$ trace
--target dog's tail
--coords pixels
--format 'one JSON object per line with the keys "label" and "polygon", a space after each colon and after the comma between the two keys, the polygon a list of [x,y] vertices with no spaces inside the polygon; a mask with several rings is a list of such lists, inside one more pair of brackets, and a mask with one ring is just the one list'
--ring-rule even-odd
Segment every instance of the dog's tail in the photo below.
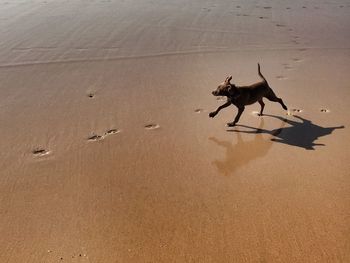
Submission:
{"label": "dog's tail", "polygon": [[263,79],[263,81],[267,83],[267,81],[263,75],[262,74],[260,70],[260,65],[258,62],[258,72],[259,76]]}

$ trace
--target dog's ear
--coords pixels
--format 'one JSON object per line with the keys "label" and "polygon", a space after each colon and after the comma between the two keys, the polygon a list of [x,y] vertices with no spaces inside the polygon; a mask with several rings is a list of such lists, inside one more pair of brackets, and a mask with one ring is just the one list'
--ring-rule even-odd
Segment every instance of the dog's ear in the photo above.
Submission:
{"label": "dog's ear", "polygon": [[232,81],[232,76],[228,76],[230,77],[227,77],[225,81],[226,83],[230,83],[231,79]]}

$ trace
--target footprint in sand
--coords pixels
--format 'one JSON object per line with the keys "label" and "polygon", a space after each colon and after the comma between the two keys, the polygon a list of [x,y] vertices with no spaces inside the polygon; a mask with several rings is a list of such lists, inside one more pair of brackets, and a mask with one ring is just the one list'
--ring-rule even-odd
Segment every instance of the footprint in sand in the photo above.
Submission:
{"label": "footprint in sand", "polygon": [[277,23],[276,26],[279,27],[286,27],[286,25]]}
{"label": "footprint in sand", "polygon": [[290,109],[292,110],[288,110],[286,113],[286,115],[290,116],[294,116],[295,113],[300,113],[304,111],[300,109]]}
{"label": "footprint in sand", "polygon": [[306,6],[302,6],[303,10],[304,9],[308,8]]}
{"label": "footprint in sand", "polygon": [[39,156],[39,157],[47,155],[51,152],[43,148],[37,148],[33,150],[32,153],[34,156]]}
{"label": "footprint in sand", "polygon": [[94,98],[95,96],[95,94],[93,93],[89,93],[86,95],[90,98]]}
{"label": "footprint in sand", "polygon": [[242,7],[240,6],[236,6],[237,9],[238,7],[238,9]]}
{"label": "footprint in sand", "polygon": [[299,62],[297,63],[304,61],[302,59],[298,58],[294,58],[292,60],[295,62]]}
{"label": "footprint in sand", "polygon": [[194,110],[196,114],[197,112],[198,114],[203,112],[204,110],[200,108]]}
{"label": "footprint in sand", "polygon": [[287,79],[287,77],[280,75],[275,77],[279,80],[283,80]]}
{"label": "footprint in sand", "polygon": [[81,254],[81,253],[75,256],[75,255],[70,256],[73,258],[78,257],[86,257],[86,254]]}
{"label": "footprint in sand", "polygon": [[148,130],[152,130],[160,128],[160,126],[159,125],[154,123],[151,123],[144,126],[144,128]]}
{"label": "footprint in sand", "polygon": [[259,19],[268,19],[268,17],[260,16]]}
{"label": "footprint in sand", "polygon": [[222,96],[218,96],[216,99],[216,100],[221,101],[225,101],[226,99],[226,97]]}
{"label": "footprint in sand", "polygon": [[102,140],[106,137],[110,135],[112,135],[117,134],[121,132],[121,130],[117,129],[111,129],[107,130],[103,135],[94,134],[90,135],[87,139],[89,141],[98,141]]}
{"label": "footprint in sand", "polygon": [[288,7],[285,9],[289,10],[292,8]]}
{"label": "footprint in sand", "polygon": [[94,134],[90,135],[92,136],[89,136],[87,140],[90,141],[98,141],[103,139],[103,136]]}
{"label": "footprint in sand", "polygon": [[259,116],[260,118],[260,112],[258,111],[252,111],[251,114],[255,116]]}
{"label": "footprint in sand", "polygon": [[287,63],[283,63],[282,66],[285,68],[283,69],[289,70],[293,70],[294,68]]}
{"label": "footprint in sand", "polygon": [[329,109],[323,108],[319,110],[323,113],[328,113],[331,111]]}
{"label": "footprint in sand", "polygon": [[116,134],[120,133],[121,131],[122,130],[114,129],[109,129],[111,130],[107,130],[104,135],[105,136]]}

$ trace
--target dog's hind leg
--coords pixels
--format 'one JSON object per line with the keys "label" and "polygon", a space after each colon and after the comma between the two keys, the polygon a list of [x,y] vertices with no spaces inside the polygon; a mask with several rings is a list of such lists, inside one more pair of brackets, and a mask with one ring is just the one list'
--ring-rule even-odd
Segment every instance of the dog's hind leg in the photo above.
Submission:
{"label": "dog's hind leg", "polygon": [[258,101],[261,106],[261,109],[259,114],[257,115],[262,116],[263,115],[263,111],[265,106],[265,102],[264,104],[263,99],[261,99]]}
{"label": "dog's hind leg", "polygon": [[269,93],[270,94],[268,94],[265,96],[267,99],[271,101],[280,103],[284,110],[287,110],[287,106],[284,104],[282,99],[277,97],[273,91],[271,89]]}
{"label": "dog's hind leg", "polygon": [[244,106],[239,108],[238,107],[238,112],[233,122],[227,123],[227,126],[231,127],[235,126],[238,121],[239,121],[240,117],[242,114],[245,108]]}

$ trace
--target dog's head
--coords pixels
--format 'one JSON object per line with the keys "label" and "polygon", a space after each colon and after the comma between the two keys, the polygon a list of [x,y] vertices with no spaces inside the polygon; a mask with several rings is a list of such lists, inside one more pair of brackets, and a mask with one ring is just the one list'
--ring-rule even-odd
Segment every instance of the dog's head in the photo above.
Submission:
{"label": "dog's head", "polygon": [[228,97],[232,95],[235,87],[235,85],[230,83],[231,79],[232,81],[232,76],[230,76],[226,78],[224,82],[219,85],[216,90],[215,90],[211,93],[215,96],[226,96]]}

